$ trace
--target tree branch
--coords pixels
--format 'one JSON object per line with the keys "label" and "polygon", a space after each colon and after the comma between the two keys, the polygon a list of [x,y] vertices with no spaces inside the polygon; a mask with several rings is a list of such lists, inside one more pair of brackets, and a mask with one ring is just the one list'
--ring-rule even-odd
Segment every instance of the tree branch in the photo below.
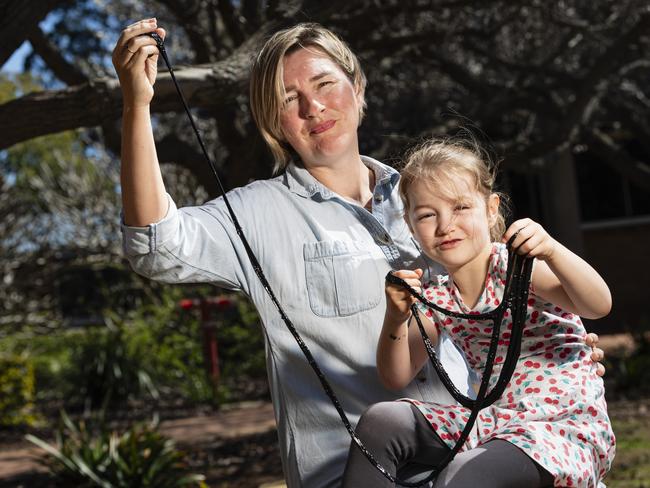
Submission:
{"label": "tree branch", "polygon": [[217,0],[217,6],[225,26],[234,42],[237,47],[244,41],[246,37],[239,19],[239,12],[235,9],[230,0]]}
{"label": "tree branch", "polygon": [[5,63],[27,38],[27,36],[38,23],[46,17],[49,12],[70,2],[70,0],[40,0],[36,2],[26,2],[23,0],[5,0],[0,3],[0,32],[2,32],[2,43],[0,43],[0,67]]}
{"label": "tree branch", "polygon": [[[101,77],[86,84],[55,91],[33,93],[0,105],[0,149],[39,136],[76,128],[97,126],[121,117],[121,95],[117,79]],[[191,107],[217,109],[220,105],[247,91],[251,62],[260,45],[269,33],[293,24],[296,19],[289,17],[279,20],[268,22],[226,59],[216,63],[175,69],[175,74]],[[156,83],[156,95],[152,104],[152,112],[170,112],[183,111],[169,74],[165,72],[160,74]],[[314,19],[328,15],[332,10],[341,9],[345,0],[327,2],[325,7],[315,8],[309,12]],[[49,117],[42,117],[45,112]],[[294,16],[302,14],[294,12]]]}
{"label": "tree branch", "polygon": [[[101,78],[85,84],[55,91],[36,92],[0,105],[0,133],[4,134],[0,142],[0,149],[6,148],[16,143],[43,135],[81,127],[90,127],[104,124],[121,116],[121,93],[117,79]],[[233,59],[213,65],[198,66],[175,70],[176,76],[191,107],[196,108],[213,108],[245,91],[248,77],[249,62],[246,56],[240,55]],[[168,73],[161,73],[156,84],[156,96],[152,104],[152,112],[182,111],[182,107]],[[43,118],[42,113],[47,113],[49,117]]]}
{"label": "tree branch", "polygon": [[613,169],[624,176],[635,185],[646,191],[650,191],[650,165],[631,157],[627,151],[619,145],[608,135],[596,129],[585,133],[583,139],[597,157]]}
{"label": "tree branch", "polygon": [[574,99],[564,110],[563,117],[559,120],[547,121],[555,126],[544,139],[519,151],[516,159],[510,159],[504,167],[511,167],[518,159],[520,163],[533,160],[562,149],[575,142],[578,137],[580,128],[587,124],[599,103],[600,98],[605,92],[610,83],[611,74],[616,72],[627,65],[634,57],[634,44],[644,35],[650,25],[650,13],[644,13],[632,28],[623,35],[619,37],[598,57],[573,91]]}
{"label": "tree branch", "polygon": [[[212,8],[207,15],[200,7],[199,2],[194,2],[190,5],[186,2],[180,2],[176,0],[157,0],[162,4],[166,6],[169,10],[178,20],[187,35],[192,48],[194,52],[194,62],[199,63],[207,63],[216,61],[218,58],[219,46],[215,45],[214,39],[219,37],[219,32],[214,29],[218,28],[212,20],[213,16]],[[206,16],[210,24],[208,28],[204,25]],[[212,35],[206,35],[207,31]],[[228,46],[229,51],[232,46]]]}
{"label": "tree branch", "polygon": [[69,85],[78,85],[89,81],[87,76],[80,69],[68,62],[56,47],[47,37],[37,25],[28,38],[34,50],[43,60],[58,79]]}
{"label": "tree branch", "polygon": [[250,33],[257,29],[261,25],[262,13],[262,6],[260,0],[242,0],[241,5],[241,10],[242,14],[246,20],[247,24],[247,29]]}

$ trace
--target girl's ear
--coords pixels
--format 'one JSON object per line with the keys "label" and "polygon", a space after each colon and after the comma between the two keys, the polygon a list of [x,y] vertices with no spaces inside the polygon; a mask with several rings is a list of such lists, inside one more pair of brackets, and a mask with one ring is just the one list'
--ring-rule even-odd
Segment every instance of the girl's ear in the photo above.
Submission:
{"label": "girl's ear", "polygon": [[491,193],[488,199],[487,206],[488,219],[489,227],[492,228],[497,222],[499,214],[500,196],[495,193]]}
{"label": "girl's ear", "polygon": [[413,229],[411,225],[410,219],[407,211],[405,211],[403,215],[403,217],[406,223],[410,233],[413,234]]}

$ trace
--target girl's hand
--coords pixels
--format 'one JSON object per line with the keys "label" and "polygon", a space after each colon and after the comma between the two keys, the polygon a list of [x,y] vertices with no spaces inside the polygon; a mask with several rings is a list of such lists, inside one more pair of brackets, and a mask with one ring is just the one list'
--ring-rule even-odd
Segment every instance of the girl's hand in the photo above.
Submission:
{"label": "girl's hand", "polygon": [[509,226],[503,237],[502,241],[507,243],[514,235],[515,237],[512,246],[519,254],[537,258],[546,261],[551,259],[558,243],[544,229],[541,225],[531,219],[525,218],[516,221]]}
{"label": "girl's hand", "polygon": [[112,61],[119,79],[123,95],[124,106],[130,108],[149,105],[154,95],[153,87],[157,73],[157,64],[159,52],[155,40],[149,36],[141,36],[147,33],[154,32],[164,39],[165,35],[164,29],[157,27],[156,19],[146,19],[132,24],[123,30],[112,53]]}
{"label": "girl's hand", "polygon": [[[417,300],[404,287],[397,285],[386,283],[386,299],[387,303],[386,320],[394,324],[401,324],[410,318],[410,307]],[[417,291],[421,293],[421,279],[423,272],[420,268],[415,270],[400,270],[393,273],[396,277],[402,278],[408,284]]]}

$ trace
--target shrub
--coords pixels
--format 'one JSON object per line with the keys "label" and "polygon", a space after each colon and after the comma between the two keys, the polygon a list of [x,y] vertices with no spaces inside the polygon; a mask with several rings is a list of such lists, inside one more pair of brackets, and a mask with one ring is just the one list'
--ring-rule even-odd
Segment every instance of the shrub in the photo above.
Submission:
{"label": "shrub", "polygon": [[629,355],[618,359],[614,358],[615,364],[614,375],[617,381],[617,390],[630,398],[644,397],[650,394],[650,335],[646,330],[642,330],[633,334],[634,342],[636,346],[633,352]]}
{"label": "shrub", "polygon": [[56,433],[56,446],[51,445],[32,435],[27,435],[26,439],[42,448],[49,454],[44,461],[54,479],[55,485],[63,487],[142,488],[206,487],[203,475],[190,474],[182,452],[175,449],[173,441],[162,436],[157,430],[157,421],[148,425],[137,423],[121,434],[107,429],[102,424],[95,435],[84,421],[75,423],[66,414],[62,412],[62,425]]}
{"label": "shrub", "polygon": [[251,399],[264,398],[268,396],[268,391],[266,387],[266,364],[264,348],[264,332],[259,325],[260,321],[259,316],[251,302],[239,295],[236,299],[237,309],[233,317],[222,322],[217,330],[220,352],[222,375],[222,384],[220,388],[221,398],[226,401],[242,398]]}
{"label": "shrub", "polygon": [[182,296],[181,291],[170,288],[155,307],[143,307],[128,318],[128,342],[132,350],[147,351],[146,369],[155,384],[160,386],[162,393],[167,393],[176,398],[180,397],[193,402],[211,401],[210,389],[203,368],[200,331],[197,317],[184,313],[178,306],[178,299]]}
{"label": "shrub", "polygon": [[36,420],[33,410],[33,405],[35,390],[34,368],[27,355],[0,355],[0,427],[11,427],[23,425],[32,425]]}
{"label": "shrub", "polygon": [[217,325],[216,335],[218,343],[222,379],[216,392],[206,374],[202,344],[202,327],[199,307],[184,311],[180,305],[181,299],[188,296],[208,297],[214,294],[215,289],[211,287],[202,287],[191,290],[169,287],[154,307],[143,307],[128,319],[129,344],[135,349],[148,350],[147,370],[156,384],[160,386],[161,392],[172,392],[175,398],[181,398],[191,403],[205,403],[218,404],[225,401],[249,398],[253,395],[264,395],[267,390],[259,388],[259,384],[266,381],[264,346],[264,335],[259,326],[259,317],[251,303],[234,293],[225,301],[232,301],[233,307],[226,310],[213,310],[211,321]]}
{"label": "shrub", "polygon": [[56,412],[62,403],[69,409],[87,408],[94,411],[106,407],[119,410],[128,405],[129,399],[146,400],[149,407],[151,398],[158,399],[159,395],[177,405],[180,400],[184,405],[213,404],[267,396],[264,350],[264,335],[258,326],[259,318],[253,306],[245,299],[233,295],[231,299],[236,305],[228,311],[216,311],[213,320],[218,323],[217,334],[222,379],[216,392],[205,371],[199,309],[183,310],[179,302],[187,296],[209,296],[215,293],[214,287],[197,287],[162,287],[146,302],[130,312],[121,314],[107,309],[102,312],[102,325],[66,330],[57,327],[52,334],[41,335],[26,330],[22,333],[0,338],[0,350],[29,356],[35,370],[37,405],[48,412]]}
{"label": "shrub", "polygon": [[137,397],[146,392],[156,399],[158,394],[144,366],[147,360],[144,351],[133,350],[129,349],[128,337],[124,326],[107,319],[107,327],[90,329],[78,343],[72,345],[70,368],[66,371],[67,383],[73,388],[69,400],[83,402],[90,410],[123,407],[130,398]]}

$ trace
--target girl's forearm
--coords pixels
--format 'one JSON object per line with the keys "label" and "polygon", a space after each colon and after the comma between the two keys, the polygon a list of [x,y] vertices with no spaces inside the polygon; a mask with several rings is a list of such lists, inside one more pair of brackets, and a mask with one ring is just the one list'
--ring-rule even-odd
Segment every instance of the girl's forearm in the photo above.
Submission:
{"label": "girl's forearm", "polygon": [[402,322],[398,322],[385,318],[383,327],[380,336],[377,349],[377,364],[379,376],[383,384],[388,388],[394,390],[398,390],[403,388],[408,385],[415,375],[412,370],[408,328],[407,321]]}
{"label": "girl's forearm", "polygon": [[588,263],[558,242],[552,256],[546,262],[551,270],[557,277],[564,291],[574,307],[574,312],[583,317],[591,319],[599,318],[608,314],[611,308],[611,293],[603,278]]}

